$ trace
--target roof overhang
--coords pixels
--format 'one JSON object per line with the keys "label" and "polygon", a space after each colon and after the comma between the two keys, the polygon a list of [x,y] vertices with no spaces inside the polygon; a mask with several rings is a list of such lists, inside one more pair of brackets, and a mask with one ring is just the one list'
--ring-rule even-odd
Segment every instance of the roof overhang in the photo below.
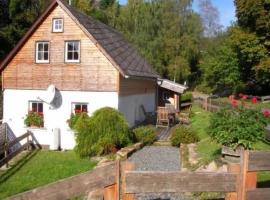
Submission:
{"label": "roof overhang", "polygon": [[164,88],[169,90],[180,94],[184,93],[186,89],[187,89],[189,88],[185,86],[169,80],[165,79],[159,79],[158,78],[157,83],[159,86],[159,87]]}

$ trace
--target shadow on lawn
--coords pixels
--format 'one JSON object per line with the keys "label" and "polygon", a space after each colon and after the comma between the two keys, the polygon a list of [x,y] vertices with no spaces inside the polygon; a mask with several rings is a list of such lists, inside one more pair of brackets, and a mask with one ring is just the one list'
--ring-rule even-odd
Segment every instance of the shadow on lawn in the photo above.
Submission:
{"label": "shadow on lawn", "polygon": [[0,180],[0,186],[3,183],[13,175],[20,169],[30,160],[40,151],[38,150],[33,150],[35,151],[31,151],[28,153],[22,158],[12,166],[12,167],[2,174],[1,173]]}
{"label": "shadow on lawn", "polygon": [[262,181],[257,183],[257,187],[260,188],[270,188],[270,180],[266,180],[268,181]]}

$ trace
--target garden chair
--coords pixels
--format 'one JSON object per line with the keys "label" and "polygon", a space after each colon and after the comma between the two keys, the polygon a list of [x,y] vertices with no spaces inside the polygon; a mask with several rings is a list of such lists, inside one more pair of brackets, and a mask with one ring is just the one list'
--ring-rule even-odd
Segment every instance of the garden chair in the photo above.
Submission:
{"label": "garden chair", "polygon": [[168,108],[166,107],[158,107],[157,112],[157,120],[156,127],[165,127],[169,128],[170,126],[170,122]]}

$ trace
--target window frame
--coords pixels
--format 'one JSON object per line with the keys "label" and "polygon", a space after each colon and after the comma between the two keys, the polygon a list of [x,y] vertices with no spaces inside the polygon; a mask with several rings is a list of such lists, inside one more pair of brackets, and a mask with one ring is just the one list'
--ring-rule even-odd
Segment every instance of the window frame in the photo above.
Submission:
{"label": "window frame", "polygon": [[[64,54],[65,58],[65,63],[80,63],[81,55],[81,41],[79,40],[67,40],[69,41],[65,41],[65,56]],[[68,44],[71,43],[75,43],[76,41],[79,45],[78,46],[78,60],[69,60],[68,57],[68,51],[69,53],[68,48]],[[75,52],[74,50],[73,52]]]}
{"label": "window frame", "polygon": [[[41,101],[30,100],[28,103],[28,111],[30,112],[39,113],[44,113],[44,103]],[[33,103],[37,103],[37,111],[35,112],[33,110],[33,106],[32,105]],[[39,110],[39,108],[38,104],[42,104],[42,112],[39,112],[38,108]]]}
{"label": "window frame", "polygon": [[81,107],[81,111],[79,113],[83,112],[82,107],[82,106],[86,105],[87,107],[87,109],[86,113],[90,112],[89,111],[89,103],[83,102],[72,102],[71,104],[71,108],[72,112],[70,113],[76,114],[75,107],[76,109],[76,105],[80,105]]}
{"label": "window frame", "polygon": [[[55,33],[63,33],[64,31],[64,19],[62,18],[53,18],[52,21],[52,32]],[[62,22],[62,28],[60,29],[55,29],[55,23],[57,20],[61,20]]]}
{"label": "window frame", "polygon": [[[35,46],[35,63],[40,64],[46,64],[50,63],[50,42],[48,41],[36,41]],[[38,48],[39,44],[48,44],[48,52],[47,50],[48,55],[48,59],[46,60],[39,60],[38,58],[39,50]],[[43,47],[43,51],[40,52],[43,52],[43,56],[44,58],[44,54],[46,51],[44,49],[44,45]]]}

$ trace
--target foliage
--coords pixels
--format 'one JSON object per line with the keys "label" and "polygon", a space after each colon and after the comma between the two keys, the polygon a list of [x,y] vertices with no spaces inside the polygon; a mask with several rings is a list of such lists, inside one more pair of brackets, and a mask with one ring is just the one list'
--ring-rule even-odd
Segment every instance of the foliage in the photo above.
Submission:
{"label": "foliage", "polygon": [[149,145],[153,144],[156,140],[157,139],[156,135],[155,130],[153,127],[147,126],[140,126],[140,127],[133,129],[133,132],[135,136],[136,141],[143,143],[145,145]]}
{"label": "foliage", "polygon": [[24,122],[27,127],[34,126],[40,127],[43,126],[44,121],[43,120],[43,113],[31,112],[29,112],[26,116],[25,120],[24,121]]}
{"label": "foliage", "polygon": [[97,163],[89,159],[81,159],[72,151],[67,151],[63,152],[55,151],[36,150],[24,155],[24,157],[20,157],[20,160],[16,162],[10,162],[10,166],[8,170],[0,170],[0,199],[5,199],[10,196],[30,190],[40,186],[46,185],[53,182],[88,171],[94,168]]}
{"label": "foliage", "polygon": [[106,107],[107,108],[102,108],[98,110],[94,113],[92,117],[89,117],[86,113],[82,113],[75,126],[76,136],[76,144],[75,151],[82,157],[97,155],[106,154],[113,152],[118,149],[126,145],[130,142],[128,125],[123,115],[118,111],[112,108]]}
{"label": "foliage", "polygon": [[178,126],[172,130],[171,143],[174,147],[175,146],[179,147],[180,144],[187,144],[194,143],[199,141],[199,138],[196,132],[188,126],[182,125],[180,125]]}
{"label": "foliage", "polygon": [[204,59],[201,65],[202,70],[204,75],[203,80],[207,87],[211,88],[211,92],[217,93],[221,92],[225,90],[229,90],[232,92],[236,92],[238,88],[242,85],[241,76],[238,65],[238,59],[236,54],[233,49],[230,45],[230,41],[226,37],[219,40],[221,41],[216,42],[216,46],[212,49],[208,51],[204,54]]}
{"label": "foliage", "polygon": [[216,140],[223,145],[232,147],[236,148],[238,145],[242,145],[246,148],[251,148],[256,142],[264,137],[264,129],[269,119],[263,116],[263,114],[258,110],[240,108],[236,108],[233,110],[225,109],[221,109],[221,110],[213,114],[210,120],[209,132],[211,137]]}
{"label": "foliage", "polygon": [[[73,129],[74,129],[76,124],[82,113],[74,113],[76,114],[72,113],[71,112],[70,119],[67,120],[67,122],[70,128]],[[87,114],[86,112],[85,114]]]}
{"label": "foliage", "polygon": [[137,47],[143,56],[145,56],[155,69],[158,72],[162,75],[171,79],[174,79],[179,82],[184,82],[191,76],[194,71],[195,75],[199,56],[199,42],[202,31],[199,15],[192,11],[191,5],[192,1],[190,0],[183,1],[175,0],[159,0],[153,1],[133,0],[129,0],[127,4],[120,8],[119,14],[114,22],[113,26],[125,35],[127,39]]}
{"label": "foliage", "polygon": [[192,92],[185,92],[185,93],[181,95],[181,102],[186,101],[192,101],[193,95],[192,97]]}
{"label": "foliage", "polygon": [[43,0],[23,0],[25,1],[17,0],[0,0],[0,41],[1,45],[0,54],[0,59],[4,57],[15,45],[20,38],[24,35],[27,30],[33,23],[36,19],[44,10],[48,5],[51,1]]}

